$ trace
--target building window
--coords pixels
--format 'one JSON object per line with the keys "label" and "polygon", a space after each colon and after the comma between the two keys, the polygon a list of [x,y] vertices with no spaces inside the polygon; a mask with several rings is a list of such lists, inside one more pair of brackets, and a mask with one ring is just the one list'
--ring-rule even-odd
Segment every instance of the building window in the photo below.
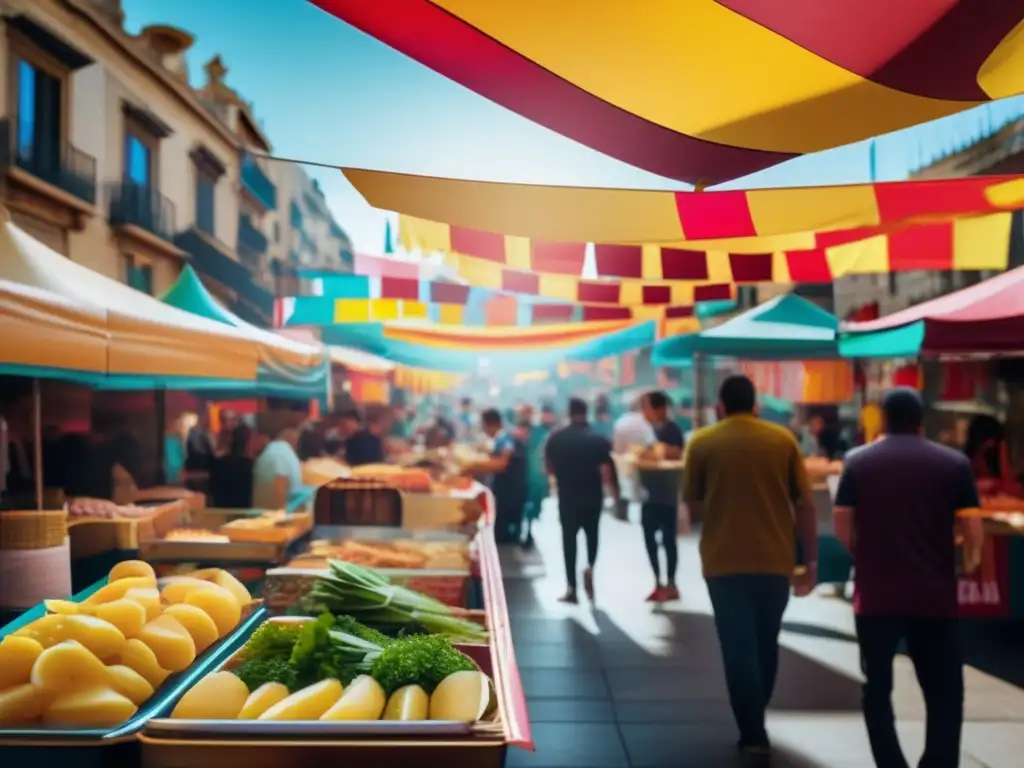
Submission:
{"label": "building window", "polygon": [[125,256],[124,261],[125,267],[126,283],[132,288],[148,295],[153,295],[153,274],[151,265],[136,265],[132,256]]}
{"label": "building window", "polygon": [[17,59],[17,86],[18,126],[17,147],[19,157],[34,169],[58,168],[60,162],[62,85],[60,79],[21,59]]}
{"label": "building window", "polygon": [[196,186],[196,225],[198,229],[210,235],[215,235],[215,197],[216,181],[201,171],[197,169]]}
{"label": "building window", "polygon": [[126,133],[125,162],[125,180],[136,186],[149,189],[153,182],[153,170],[152,166],[153,154],[150,145],[134,131],[130,127]]}

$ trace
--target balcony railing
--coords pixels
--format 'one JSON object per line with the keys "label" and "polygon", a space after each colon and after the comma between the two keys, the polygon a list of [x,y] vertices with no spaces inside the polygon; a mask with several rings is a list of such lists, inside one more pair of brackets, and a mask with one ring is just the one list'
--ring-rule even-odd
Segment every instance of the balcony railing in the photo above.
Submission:
{"label": "balcony railing", "polygon": [[243,155],[241,167],[241,179],[243,184],[250,193],[254,197],[268,210],[276,210],[277,203],[276,187],[263,170],[253,156],[247,153]]}
{"label": "balcony railing", "polygon": [[249,217],[245,215],[240,215],[238,230],[238,250],[243,262],[251,269],[257,268],[268,250],[269,244],[268,238],[254,225]]}
{"label": "balcony railing", "polygon": [[191,256],[190,262],[197,272],[210,278],[226,288],[234,292],[262,318],[261,324],[266,325],[272,321],[274,296],[267,289],[255,282],[251,271],[242,263],[232,258],[221,248],[212,242],[210,237],[194,227],[177,234],[173,240],[176,245]]}
{"label": "balcony railing", "polygon": [[126,180],[107,184],[107,191],[110,223],[115,226],[122,225],[134,225],[168,242],[173,242],[176,230],[176,208],[168,198],[150,187]]}
{"label": "balcony railing", "polygon": [[95,204],[97,191],[96,168],[96,159],[69,144],[50,145],[36,141],[32,136],[18,137],[17,120],[9,116],[0,120],[0,166],[4,169],[15,167],[90,204]]}

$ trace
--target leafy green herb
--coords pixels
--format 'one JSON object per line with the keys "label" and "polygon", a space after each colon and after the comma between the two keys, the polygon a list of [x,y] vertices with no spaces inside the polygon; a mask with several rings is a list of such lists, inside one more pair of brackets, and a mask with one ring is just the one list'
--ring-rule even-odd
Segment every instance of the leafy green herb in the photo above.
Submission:
{"label": "leafy green herb", "polygon": [[375,644],[383,648],[392,643],[393,639],[375,629],[369,627],[361,623],[351,616],[346,615],[336,616],[335,628],[347,634],[367,641]]}
{"label": "leafy green herb", "polygon": [[244,659],[278,659],[286,661],[290,658],[296,643],[299,638],[302,625],[284,623],[266,622],[256,629],[244,646],[241,653]]}
{"label": "leafy green herb", "polygon": [[282,683],[292,692],[298,689],[298,678],[294,667],[286,660],[275,658],[260,659],[254,658],[246,661],[233,670],[234,674],[242,680],[250,691],[254,691],[261,686],[267,683],[274,682]]}
{"label": "leafy green herb", "polygon": [[447,637],[440,635],[403,637],[382,649],[372,664],[371,674],[389,694],[406,685],[416,684],[421,686],[427,693],[431,693],[442,680],[453,672],[477,670],[474,662],[455,648]]}

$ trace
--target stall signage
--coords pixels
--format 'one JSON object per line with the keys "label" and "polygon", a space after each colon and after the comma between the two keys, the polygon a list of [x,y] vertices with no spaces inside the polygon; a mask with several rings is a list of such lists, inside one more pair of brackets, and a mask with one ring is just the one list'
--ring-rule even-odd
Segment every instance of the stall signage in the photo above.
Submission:
{"label": "stall signage", "polygon": [[982,562],[978,569],[970,575],[962,575],[958,580],[958,599],[961,617],[972,618],[996,618],[1008,616],[1010,606],[1008,545],[1005,537],[996,535],[986,535],[983,547]]}

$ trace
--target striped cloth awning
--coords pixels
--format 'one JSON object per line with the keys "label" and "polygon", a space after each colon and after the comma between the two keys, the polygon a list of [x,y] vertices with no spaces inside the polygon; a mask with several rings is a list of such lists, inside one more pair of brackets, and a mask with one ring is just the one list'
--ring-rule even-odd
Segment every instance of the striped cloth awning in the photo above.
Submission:
{"label": "striped cloth awning", "polygon": [[[343,172],[371,206],[452,226],[447,236],[451,248],[509,249],[522,269],[535,252],[551,261],[572,258],[562,250],[574,243],[653,244],[679,248],[716,249],[715,240],[849,232],[848,238],[885,233],[915,224],[941,222],[1024,208],[1024,175],[972,177],[943,180],[886,182],[851,185],[694,192],[527,185],[462,180],[348,169]],[[750,242],[737,244],[742,252],[779,250],[778,244]]]}
{"label": "striped cloth awning", "polygon": [[694,183],[712,184],[742,176],[805,153],[827,149],[943,117],[994,99],[1024,92],[1024,31],[1019,4],[1011,0],[675,0],[560,2],[545,0],[311,0],[321,8],[450,79],[511,110],[591,148],[660,175]]}

